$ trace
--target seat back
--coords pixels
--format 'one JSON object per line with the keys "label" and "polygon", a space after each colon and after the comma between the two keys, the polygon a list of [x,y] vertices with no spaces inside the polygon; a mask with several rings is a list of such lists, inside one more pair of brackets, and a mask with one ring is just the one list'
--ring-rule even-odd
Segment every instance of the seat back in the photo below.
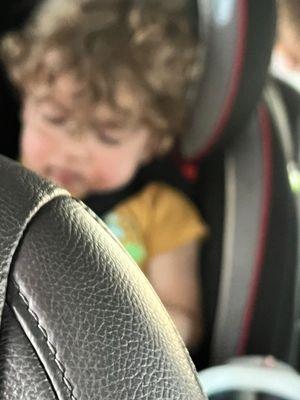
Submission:
{"label": "seat back", "polygon": [[243,137],[236,141],[225,150],[225,201],[224,228],[219,295],[216,311],[216,323],[213,336],[213,359],[215,364],[235,355],[252,354],[272,354],[282,360],[289,362],[293,328],[294,284],[296,275],[297,255],[297,226],[294,201],[287,174],[286,163],[279,138],[266,107],[261,106],[252,118]]}
{"label": "seat back", "polygon": [[182,152],[198,170],[199,175],[195,184],[195,199],[211,229],[211,240],[205,246],[202,253],[202,279],[206,333],[201,352],[195,357],[198,368],[226,361],[230,357],[245,354],[271,354],[287,362],[292,362],[291,347],[293,342],[294,322],[295,281],[297,273],[297,230],[298,224],[294,198],[289,181],[284,145],[269,104],[263,97],[263,89],[265,85],[275,26],[275,3],[269,1],[255,2],[250,0],[243,2],[226,2],[232,13],[218,3],[208,32],[209,40],[206,78],[199,88],[199,97],[193,129]]}
{"label": "seat back", "polygon": [[0,315],[4,306],[0,329],[0,398],[4,400],[46,400],[146,399],[205,400],[195,371],[187,352],[169,317],[143,274],[99,219],[82,203],[71,198],[68,193],[43,180],[10,160],[0,156]]}
{"label": "seat back", "polygon": [[224,145],[232,136],[236,136],[241,129],[246,123],[260,97],[267,71],[273,41],[275,26],[275,5],[273,1],[237,0],[224,1],[220,0],[213,1],[197,0],[199,7],[201,34],[205,39],[207,52],[203,79],[199,82],[197,101],[192,128],[182,140],[181,145],[181,152],[185,159],[202,159]]}
{"label": "seat back", "polygon": [[[211,241],[204,247],[202,257],[202,273],[206,334],[200,358],[202,366],[215,362],[220,362],[231,356],[246,353],[272,353],[287,361],[293,323],[290,318],[284,319],[284,315],[292,316],[293,300],[293,284],[296,261],[295,249],[297,225],[291,190],[288,181],[283,147],[268,111],[268,106],[261,101],[275,29],[275,1],[263,0],[258,2],[254,0],[198,1],[199,6],[203,20],[201,33],[207,40],[207,56],[204,77],[199,85],[197,103],[192,129],[181,144],[181,153],[185,166],[189,164],[198,170],[199,177],[194,183],[194,198],[211,228]],[[195,173],[188,176],[195,178]]]}

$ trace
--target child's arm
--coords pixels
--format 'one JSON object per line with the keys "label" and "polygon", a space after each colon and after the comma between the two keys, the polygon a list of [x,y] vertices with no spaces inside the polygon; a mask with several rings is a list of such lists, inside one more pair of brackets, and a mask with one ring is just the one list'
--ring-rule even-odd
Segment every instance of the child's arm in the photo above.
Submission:
{"label": "child's arm", "polygon": [[187,347],[190,348],[199,343],[202,335],[202,320],[201,299],[199,273],[198,274],[199,266],[198,260],[199,246],[198,241],[195,240],[189,243],[169,252],[159,255],[150,261],[147,269],[148,273],[148,278],[171,316]]}

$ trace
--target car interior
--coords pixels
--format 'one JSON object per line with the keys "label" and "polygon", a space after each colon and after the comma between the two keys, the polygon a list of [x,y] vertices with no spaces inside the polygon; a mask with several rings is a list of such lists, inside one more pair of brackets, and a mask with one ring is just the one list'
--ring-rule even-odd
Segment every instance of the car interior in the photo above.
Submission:
{"label": "car interior", "polygon": [[[17,101],[2,69],[0,87],[1,131],[12,132],[8,140],[0,138],[0,152],[6,157],[0,158],[0,262],[2,267],[0,283],[0,307],[3,311],[0,333],[0,398],[5,400],[26,399],[200,399],[204,398],[249,400],[260,399],[300,399],[300,348],[299,201],[299,127],[300,97],[293,89],[269,74],[268,68],[276,31],[276,0],[193,0],[192,20],[206,43],[205,75],[196,89],[197,97],[191,130],[178,146],[176,157],[182,172],[191,184],[191,195],[208,224],[213,240],[208,240],[201,252],[201,267],[199,273],[203,293],[205,336],[203,342],[191,353],[198,375],[153,291],[128,257],[109,234],[103,223],[82,203],[72,199],[65,192],[50,185],[7,158],[16,158],[19,123],[15,116],[18,111]],[[0,32],[21,24],[37,1],[22,0],[18,6],[3,5]]]}
{"label": "car interior", "polygon": [[[191,155],[191,150],[197,148],[196,159],[200,166],[198,180],[201,209],[218,239],[209,243],[203,256],[203,287],[208,321],[213,321],[213,328],[206,331],[211,343],[203,345],[211,350],[212,361],[219,363],[235,355],[252,354],[272,354],[284,361],[288,360],[289,347],[293,321],[290,319],[293,300],[293,284],[296,271],[296,224],[294,200],[290,187],[287,173],[285,156],[279,133],[266,95],[268,66],[275,30],[275,4],[270,2],[260,3],[237,1],[231,11],[226,24],[220,24],[218,13],[222,6],[215,2],[215,16],[210,17],[212,41],[207,44],[213,55],[207,57],[209,76],[203,79],[204,87],[199,88],[199,102],[196,108],[196,118],[190,139],[193,145],[185,144],[184,150],[187,157]],[[211,84],[218,79],[218,83],[211,92]],[[199,132],[208,132],[207,138],[200,136]],[[280,232],[278,225],[286,230]],[[214,214],[218,215],[213,222]],[[290,286],[284,287],[283,282]]]}

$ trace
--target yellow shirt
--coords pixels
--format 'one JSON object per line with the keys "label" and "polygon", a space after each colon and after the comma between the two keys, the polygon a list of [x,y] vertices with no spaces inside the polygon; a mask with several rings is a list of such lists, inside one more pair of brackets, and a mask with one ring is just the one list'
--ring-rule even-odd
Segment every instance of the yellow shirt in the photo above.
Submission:
{"label": "yellow shirt", "polygon": [[105,222],[137,263],[144,271],[148,260],[161,253],[165,253],[196,239],[201,239],[205,237],[207,233],[207,229],[200,216],[197,209],[185,195],[165,184],[159,183],[151,183],[139,193],[122,202],[113,210],[104,217]]}

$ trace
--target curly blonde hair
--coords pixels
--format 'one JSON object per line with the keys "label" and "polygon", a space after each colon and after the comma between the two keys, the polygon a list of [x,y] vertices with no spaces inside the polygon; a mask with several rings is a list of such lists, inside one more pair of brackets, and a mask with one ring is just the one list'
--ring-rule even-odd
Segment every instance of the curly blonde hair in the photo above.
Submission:
{"label": "curly blonde hair", "polygon": [[[22,31],[9,33],[3,38],[1,49],[2,57],[7,67],[12,80],[21,93],[29,87],[39,84],[51,86],[60,72],[72,71],[86,86],[90,102],[103,102],[123,113],[125,124],[136,123],[143,124],[151,128],[154,134],[167,138],[173,138],[182,133],[187,126],[188,104],[186,97],[188,89],[200,77],[203,60],[203,52],[197,36],[192,32],[186,9],[186,2],[182,0],[148,0],[144,1],[122,0],[46,0],[36,11]],[[138,98],[139,108],[132,110],[124,110],[116,100],[116,90],[120,83],[125,83]],[[57,56],[54,63],[53,58],[44,56],[54,51]]]}

